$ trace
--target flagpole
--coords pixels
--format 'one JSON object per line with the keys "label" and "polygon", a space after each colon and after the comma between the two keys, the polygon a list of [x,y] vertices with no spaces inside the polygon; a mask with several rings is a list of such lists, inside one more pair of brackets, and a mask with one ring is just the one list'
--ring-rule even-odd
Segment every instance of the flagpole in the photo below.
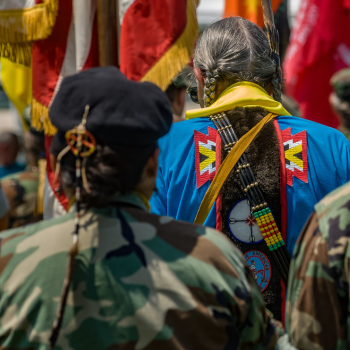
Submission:
{"label": "flagpole", "polygon": [[98,30],[99,52],[99,65],[102,66],[111,66],[109,65],[119,66],[119,38],[120,34],[119,15],[119,0],[97,0],[97,18]]}

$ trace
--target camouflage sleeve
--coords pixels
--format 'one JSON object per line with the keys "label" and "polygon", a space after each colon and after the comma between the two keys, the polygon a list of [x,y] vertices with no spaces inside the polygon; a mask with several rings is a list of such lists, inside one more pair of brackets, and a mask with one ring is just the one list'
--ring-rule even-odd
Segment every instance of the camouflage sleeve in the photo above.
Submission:
{"label": "camouflage sleeve", "polygon": [[286,312],[286,329],[291,344],[301,350],[343,349],[347,348],[344,342],[344,323],[341,319],[342,314],[332,270],[329,266],[328,246],[326,241],[320,231],[317,213],[313,213],[304,228],[299,238],[295,249],[290,271],[288,289]]}
{"label": "camouflage sleeve", "polygon": [[[275,326],[268,313],[265,308],[265,305],[257,284],[244,258],[241,253],[226,237],[214,230],[206,228],[206,233],[205,237],[219,247],[224,254],[229,266],[227,271],[232,270],[232,275],[236,274],[236,278],[231,278],[225,275],[226,284],[225,288],[213,285],[216,295],[216,299],[222,307],[228,309],[230,314],[227,332],[231,341],[230,346],[226,347],[231,349],[268,350],[272,350],[276,348],[278,338]],[[222,263],[220,260],[220,255],[216,254],[210,258],[220,270]],[[212,317],[220,319],[223,315],[219,313],[214,313]],[[214,254],[212,249],[206,252],[208,256]],[[206,277],[202,275],[201,278]]]}
{"label": "camouflage sleeve", "polygon": [[[251,292],[250,299],[247,310],[246,319],[240,325],[242,328],[241,345],[240,349],[260,349],[271,350],[276,348],[276,344],[278,339],[278,335],[276,330],[278,321],[274,322],[265,308],[265,305],[255,280],[250,270],[247,265],[245,270],[246,278],[251,287]],[[253,334],[260,334],[260,339],[259,343],[253,344]]]}

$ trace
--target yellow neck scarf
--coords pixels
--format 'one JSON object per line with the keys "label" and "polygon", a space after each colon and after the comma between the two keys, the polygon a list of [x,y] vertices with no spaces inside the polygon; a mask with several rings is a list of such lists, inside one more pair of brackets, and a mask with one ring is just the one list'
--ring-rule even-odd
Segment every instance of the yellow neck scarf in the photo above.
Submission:
{"label": "yellow neck scarf", "polygon": [[224,112],[232,109],[236,107],[261,107],[274,114],[281,115],[290,115],[279,102],[275,101],[264,89],[255,83],[247,82],[239,82],[228,87],[210,107],[186,111],[186,119],[191,119],[201,117],[207,117],[211,115]]}

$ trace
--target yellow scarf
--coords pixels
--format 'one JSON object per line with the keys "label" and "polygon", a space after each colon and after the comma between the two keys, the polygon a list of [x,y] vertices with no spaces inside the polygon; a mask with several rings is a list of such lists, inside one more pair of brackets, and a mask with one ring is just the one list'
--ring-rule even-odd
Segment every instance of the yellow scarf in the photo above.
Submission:
{"label": "yellow scarf", "polygon": [[211,115],[224,112],[232,109],[235,107],[261,107],[271,112],[264,117],[261,121],[245,134],[235,145],[225,159],[218,170],[202,201],[194,222],[198,224],[203,224],[209,213],[225,181],[240,157],[263,127],[267,123],[279,115],[290,115],[279,102],[275,101],[272,97],[268,95],[266,91],[257,84],[249,82],[240,82],[232,85],[223,92],[215,103],[209,107],[195,110],[191,110],[186,113],[186,119],[191,119],[199,117],[207,117]]}
{"label": "yellow scarf", "polygon": [[281,115],[290,115],[279,102],[275,101],[264,89],[255,83],[247,82],[239,82],[228,87],[210,107],[186,111],[186,119],[191,119],[199,117],[207,117],[211,115],[224,112],[232,109],[236,107],[261,107],[274,114]]}

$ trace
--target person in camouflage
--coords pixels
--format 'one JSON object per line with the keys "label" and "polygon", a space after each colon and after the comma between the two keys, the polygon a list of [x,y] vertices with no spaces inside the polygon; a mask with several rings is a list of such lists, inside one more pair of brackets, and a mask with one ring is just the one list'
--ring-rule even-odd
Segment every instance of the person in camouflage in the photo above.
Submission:
{"label": "person in camouflage", "polygon": [[302,232],[296,246],[291,266],[288,289],[288,299],[286,309],[286,327],[290,343],[297,348],[303,350],[331,350],[349,349],[350,345],[349,285],[350,279],[349,269],[350,255],[349,243],[350,231],[350,182],[333,191],[315,206],[315,210],[309,219]]}
{"label": "person in camouflage", "polygon": [[[153,84],[128,81],[115,67],[91,69],[64,79],[50,111],[51,120],[58,130],[51,147],[51,160],[54,165],[58,151],[61,171],[58,178],[63,189],[73,204],[74,193],[82,173],[81,202],[78,196],[76,204],[85,205],[84,210],[76,211],[72,205],[66,216],[7,231],[0,235],[0,342],[2,350],[17,349],[37,350],[50,349],[160,349],[275,349],[277,338],[276,330],[264,307],[264,303],[254,279],[240,252],[221,234],[215,230],[148,213],[148,201],[154,189],[158,163],[158,151],[157,140],[169,130],[172,122],[171,108],[164,93]],[[83,130],[84,148],[69,137],[79,130]],[[92,151],[81,169],[75,169],[75,160]],[[84,149],[74,158],[72,151]],[[65,293],[60,296],[63,284]],[[74,258],[68,262],[67,255]],[[65,137],[69,144],[64,144]]]}
{"label": "person in camouflage", "polygon": [[27,166],[25,170],[5,176],[1,181],[1,187],[7,198],[9,203],[10,209],[8,214],[9,218],[9,228],[12,228],[21,226],[36,222],[42,219],[42,213],[39,213],[37,209],[38,203],[38,193],[40,176],[38,163],[45,153],[44,142],[44,135],[31,129],[24,135],[27,162]]}
{"label": "person in camouflage", "polygon": [[29,170],[9,175],[3,178],[1,182],[1,186],[9,202],[10,207],[9,214],[9,228],[12,228],[21,226],[38,221],[40,217],[36,215],[38,187],[39,179],[39,172],[37,171]]}

